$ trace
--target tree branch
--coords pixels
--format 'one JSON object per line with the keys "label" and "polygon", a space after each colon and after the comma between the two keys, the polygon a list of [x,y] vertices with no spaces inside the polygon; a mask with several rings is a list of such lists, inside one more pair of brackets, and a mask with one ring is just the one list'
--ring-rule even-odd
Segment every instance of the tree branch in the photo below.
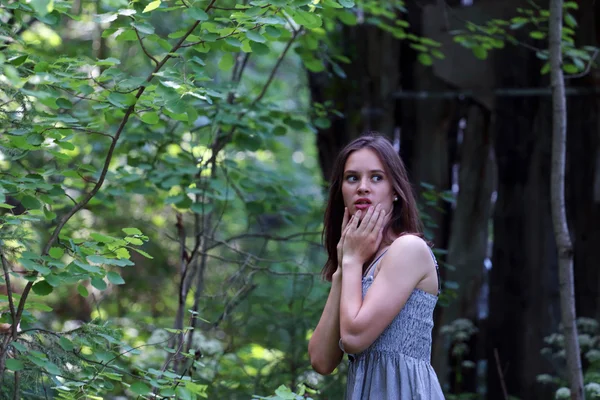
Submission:
{"label": "tree branch", "polygon": [[590,71],[593,63],[600,51],[600,49],[596,49],[590,59],[585,69],[581,72],[576,74],[564,76],[566,77],[563,78],[568,79],[574,79],[581,78],[587,75]]}
{"label": "tree branch", "polygon": [[[135,108],[135,102],[127,109],[110,145],[100,177],[98,181],[90,192],[76,205],[66,214],[61,218],[44,248],[41,254],[44,256],[48,254],[49,250],[56,241],[61,231],[71,217],[86,205],[96,194],[100,189],[103,184],[118,141],[129,119]],[[147,84],[151,82],[155,75],[172,57],[180,48],[189,35],[191,35],[201,21],[197,20],[187,31],[156,66],[146,79]],[[29,281],[23,291],[21,299],[18,306],[16,319],[13,323],[18,324],[22,315],[28,295],[35,281]],[[147,86],[141,86],[135,95],[136,101],[141,97]],[[206,13],[212,8],[216,0],[211,0],[205,10]]]}
{"label": "tree branch", "polygon": [[16,312],[13,299],[11,282],[10,280],[9,267],[3,251],[2,250],[2,243],[0,243],[0,257],[4,275],[5,282],[6,286],[10,312],[12,320],[11,330],[12,338],[16,338],[17,334]]}
{"label": "tree branch", "polygon": [[150,60],[154,62],[155,65],[158,65],[159,63],[157,59],[149,53],[144,45],[143,41],[139,33],[138,29],[134,27],[134,30],[136,34],[138,41],[144,53]]}
{"label": "tree branch", "polygon": [[293,43],[302,31],[302,29],[294,32],[291,39],[289,40],[284,49],[278,58],[261,92],[254,100],[249,106],[252,107],[261,100],[262,100],[274,78],[274,77],[287,53],[291,47]]}

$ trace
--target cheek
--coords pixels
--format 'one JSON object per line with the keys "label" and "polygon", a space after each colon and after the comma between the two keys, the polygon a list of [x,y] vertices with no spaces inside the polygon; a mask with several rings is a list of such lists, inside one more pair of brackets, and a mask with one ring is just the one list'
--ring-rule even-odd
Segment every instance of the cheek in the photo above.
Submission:
{"label": "cheek", "polygon": [[352,194],[349,188],[346,187],[346,185],[343,185],[342,188],[342,194],[344,205],[347,207],[350,203],[351,205],[352,200],[351,198]]}

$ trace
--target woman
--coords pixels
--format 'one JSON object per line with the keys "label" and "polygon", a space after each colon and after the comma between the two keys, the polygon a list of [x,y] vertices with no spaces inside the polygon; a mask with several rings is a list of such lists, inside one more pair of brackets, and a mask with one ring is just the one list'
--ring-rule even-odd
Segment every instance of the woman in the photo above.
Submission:
{"label": "woman", "polygon": [[415,399],[436,400],[444,398],[436,375],[430,364],[433,314],[439,292],[439,276],[436,261],[429,247],[422,237],[418,211],[404,165],[388,140],[379,135],[368,135],[355,140],[342,150],[334,167],[325,218],[324,239],[329,258],[323,269],[323,276],[333,283],[320,320],[310,340],[308,348],[312,366],[319,374],[328,375],[339,365],[345,351],[348,355],[349,362],[346,399],[357,400]]}

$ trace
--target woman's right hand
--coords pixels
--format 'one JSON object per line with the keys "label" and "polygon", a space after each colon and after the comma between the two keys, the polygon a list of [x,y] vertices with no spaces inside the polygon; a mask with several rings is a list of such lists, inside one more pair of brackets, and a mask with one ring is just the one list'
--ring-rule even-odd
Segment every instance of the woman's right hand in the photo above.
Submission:
{"label": "woman's right hand", "polygon": [[343,220],[341,230],[341,236],[339,241],[337,245],[337,253],[338,267],[338,271],[340,270],[342,265],[343,251],[343,245],[348,224],[350,217],[349,218],[349,213],[347,207],[345,207],[344,212]]}

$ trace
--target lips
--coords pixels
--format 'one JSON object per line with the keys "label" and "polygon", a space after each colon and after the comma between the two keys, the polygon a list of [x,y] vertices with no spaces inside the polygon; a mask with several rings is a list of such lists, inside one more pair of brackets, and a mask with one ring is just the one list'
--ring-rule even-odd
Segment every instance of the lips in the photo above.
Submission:
{"label": "lips", "polygon": [[360,198],[354,203],[356,210],[367,210],[372,204],[370,200],[366,198]]}

